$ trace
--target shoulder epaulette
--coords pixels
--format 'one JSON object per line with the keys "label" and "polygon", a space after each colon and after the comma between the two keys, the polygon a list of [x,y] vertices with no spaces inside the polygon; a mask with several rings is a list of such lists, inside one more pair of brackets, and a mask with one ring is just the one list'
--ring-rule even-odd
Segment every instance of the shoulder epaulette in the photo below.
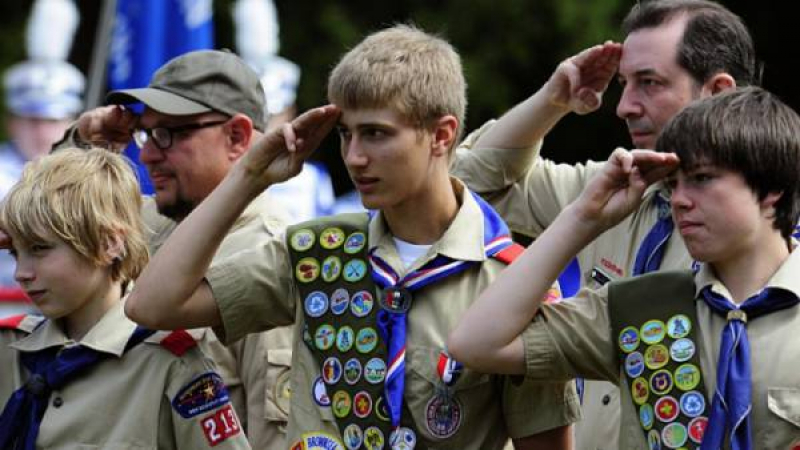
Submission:
{"label": "shoulder epaulette", "polygon": [[199,340],[201,340],[205,332],[202,328],[197,330],[186,330],[164,331],[157,332],[144,341],[148,343],[158,344],[177,356],[182,356],[189,350],[197,346]]}
{"label": "shoulder epaulette", "polygon": [[511,245],[500,251],[491,256],[495,259],[504,263],[508,265],[512,263],[516,258],[520,256],[525,249],[522,245],[516,243],[512,243]]}
{"label": "shoulder epaulette", "polygon": [[23,314],[2,318],[0,318],[0,329],[18,330],[30,333],[42,322],[47,319],[44,316],[27,314]]}

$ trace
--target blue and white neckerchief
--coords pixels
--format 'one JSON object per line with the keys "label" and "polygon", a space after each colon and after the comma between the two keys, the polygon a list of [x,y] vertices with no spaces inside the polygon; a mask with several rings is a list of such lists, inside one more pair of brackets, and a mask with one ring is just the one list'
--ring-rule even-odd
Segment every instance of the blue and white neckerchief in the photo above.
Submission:
{"label": "blue and white neckerchief", "polygon": [[[396,429],[400,425],[404,387],[406,340],[407,310],[389,311],[382,309],[378,314],[378,326],[382,336],[387,343],[388,357],[385,391],[392,427]],[[381,289],[400,288],[412,292],[465,270],[479,261],[462,261],[439,255],[429,262],[401,278],[386,262],[376,255],[373,248],[369,256],[374,281]],[[513,244],[508,228],[499,216],[485,201],[471,191],[467,191],[479,205],[483,219],[485,257],[490,257]]]}

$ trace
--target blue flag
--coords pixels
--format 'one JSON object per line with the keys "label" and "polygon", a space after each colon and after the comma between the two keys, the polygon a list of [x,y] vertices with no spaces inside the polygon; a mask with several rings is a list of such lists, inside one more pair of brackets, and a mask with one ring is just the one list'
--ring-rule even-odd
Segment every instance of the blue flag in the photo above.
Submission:
{"label": "blue flag", "polygon": [[[145,87],[157,69],[172,58],[193,50],[213,48],[212,0],[118,0],[115,23],[109,58],[109,87],[113,90]],[[125,154],[136,163],[143,192],[149,195],[154,191],[145,169],[139,162],[139,149],[133,144],[126,149]]]}

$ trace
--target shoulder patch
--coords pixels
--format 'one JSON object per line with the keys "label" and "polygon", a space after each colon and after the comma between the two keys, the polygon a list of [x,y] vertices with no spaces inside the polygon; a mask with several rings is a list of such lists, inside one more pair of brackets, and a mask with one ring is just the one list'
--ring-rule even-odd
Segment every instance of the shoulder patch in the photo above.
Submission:
{"label": "shoulder patch", "polygon": [[153,336],[149,337],[145,342],[156,344],[160,345],[175,355],[181,357],[189,350],[197,346],[200,339],[202,339],[205,330],[199,329],[197,330],[181,330],[156,332]]}
{"label": "shoulder patch", "polygon": [[2,318],[0,318],[0,329],[15,329],[13,330],[19,329],[20,324],[21,324],[27,315],[21,315],[13,316]]}
{"label": "shoulder patch", "polygon": [[229,402],[229,396],[227,388],[219,375],[214,372],[208,372],[198,376],[183,387],[179,391],[172,400],[172,406],[183,418],[187,419],[217,408]]}
{"label": "shoulder patch", "polygon": [[508,265],[512,263],[516,258],[520,256],[525,249],[522,245],[516,243],[512,243],[511,245],[493,255],[492,257],[497,260],[502,262]]}

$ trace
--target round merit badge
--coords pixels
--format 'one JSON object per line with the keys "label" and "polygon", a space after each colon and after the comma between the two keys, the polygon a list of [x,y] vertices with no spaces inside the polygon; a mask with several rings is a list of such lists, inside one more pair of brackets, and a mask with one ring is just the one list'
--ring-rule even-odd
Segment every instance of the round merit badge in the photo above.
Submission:
{"label": "round merit badge", "polygon": [[345,363],[344,368],[344,377],[346,384],[353,385],[357,383],[361,377],[362,371],[362,366],[360,362],[357,358],[351,358]]}
{"label": "round merit badge", "polygon": [[688,432],[685,426],[678,422],[674,422],[665,426],[662,432],[662,441],[667,448],[674,449],[681,448],[686,442],[688,438]]}
{"label": "round merit badge", "polygon": [[356,258],[349,261],[344,265],[343,272],[343,276],[346,281],[353,283],[359,281],[364,278],[367,273],[367,265],[365,261],[361,259]]}
{"label": "round merit badge", "polygon": [[678,362],[683,362],[687,361],[692,358],[695,352],[695,345],[693,341],[689,339],[685,338],[680,338],[673,342],[670,347],[670,355],[672,359]]}
{"label": "round merit badge", "polygon": [[345,235],[343,231],[339,228],[334,227],[332,228],[328,228],[322,231],[320,235],[320,245],[324,248],[329,250],[336,249],[344,243],[344,239]]}
{"label": "round merit badge", "polygon": [[342,375],[342,367],[341,363],[337,358],[333,357],[328,357],[324,362],[322,368],[322,377],[325,383],[329,385],[334,384],[338,382]]}
{"label": "round merit badge", "polygon": [[349,294],[347,290],[342,288],[338,288],[331,294],[330,299],[330,308],[332,313],[336,315],[340,315],[344,313],[348,308],[350,299]]}
{"label": "round merit badge", "polygon": [[669,352],[664,344],[658,344],[647,347],[644,355],[645,359],[645,365],[652,370],[660,369],[668,363],[669,359]]}
{"label": "round merit badge", "polygon": [[321,270],[323,280],[329,283],[335,281],[340,275],[342,271],[342,267],[341,260],[336,256],[328,256],[323,262]]}
{"label": "round merit badge", "polygon": [[438,395],[434,395],[426,405],[426,426],[431,435],[439,439],[443,439],[448,438],[454,435],[460,427],[462,420],[462,407],[456,398],[448,396]]}
{"label": "round merit badge", "polygon": [[370,426],[365,430],[364,445],[368,450],[380,450],[384,448],[385,438],[382,431],[378,428],[374,426]]}
{"label": "round merit badge", "polygon": [[343,432],[343,437],[344,443],[348,450],[355,450],[360,449],[363,442],[364,437],[363,432],[359,426],[355,424],[349,424]]}
{"label": "round merit badge", "polygon": [[385,378],[387,369],[386,363],[382,359],[378,358],[372,358],[365,364],[364,369],[364,376],[367,381],[372,384],[378,384],[382,382]]}
{"label": "round merit badge", "polygon": [[667,325],[667,334],[674,339],[678,339],[686,337],[690,333],[691,329],[691,320],[685,315],[680,314],[672,317],[668,320]]}
{"label": "round merit badge", "polygon": [[350,307],[352,314],[358,317],[364,317],[372,311],[374,304],[374,298],[368,291],[362,290],[353,294],[350,301]]}
{"label": "round merit badge", "polygon": [[339,351],[343,353],[349,351],[352,347],[354,343],[355,338],[355,334],[353,330],[350,326],[344,326],[338,330],[336,341],[336,346]]}
{"label": "round merit badge", "polygon": [[309,249],[314,245],[315,235],[313,231],[309,229],[301,229],[292,234],[290,241],[290,245],[293,250],[300,252],[305,251]]}
{"label": "round merit badge", "polygon": [[356,348],[359,353],[365,354],[369,353],[373,351],[377,345],[378,341],[378,337],[377,333],[375,329],[371,327],[366,327],[358,331],[356,338]]}
{"label": "round merit badge", "polygon": [[344,246],[344,252],[348,254],[353,254],[357,253],[362,250],[366,243],[366,235],[362,232],[353,232],[346,240]]}
{"label": "round merit badge", "polygon": [[631,384],[631,388],[632,398],[634,402],[638,405],[644,404],[647,400],[649,396],[649,389],[647,381],[644,378],[640,377],[633,380]]}
{"label": "round merit badge", "polygon": [[688,429],[689,437],[693,442],[697,443],[701,443],[708,423],[708,419],[702,416],[693,419],[689,422]]}
{"label": "round merit badge", "polygon": [[312,291],[306,298],[304,302],[304,308],[307,315],[311,317],[317,318],[323,315],[328,310],[328,297],[323,291]]}
{"label": "round merit badge", "polygon": [[389,440],[390,448],[393,450],[412,450],[415,448],[417,440],[414,431],[406,427],[400,427],[391,432]]}
{"label": "round merit badge", "polygon": [[324,324],[317,328],[315,333],[314,340],[316,348],[320,350],[325,351],[331,348],[336,340],[336,332],[333,326],[329,324]]}
{"label": "round merit badge", "polygon": [[654,407],[656,418],[662,422],[667,423],[674,421],[680,411],[677,400],[671,396],[665,396],[658,399],[655,404]]}
{"label": "round merit badge", "polygon": [[625,361],[625,370],[627,375],[631,378],[635,378],[639,376],[643,373],[645,367],[644,363],[644,359],[643,354],[637,351],[627,354]]}
{"label": "round merit badge", "polygon": [[689,391],[696,388],[700,381],[700,372],[697,366],[690,364],[683,364],[676,369],[674,378],[675,380],[675,384],[681,391]]}
{"label": "round merit badge", "polygon": [[664,338],[666,334],[666,328],[664,323],[659,320],[649,320],[642,325],[641,330],[641,340],[647,344],[655,344],[661,342]]}
{"label": "round merit badge", "polygon": [[318,377],[315,381],[312,389],[314,401],[320,406],[326,407],[330,406],[331,402],[330,398],[327,394],[327,390],[324,382],[323,381],[322,377]]}
{"label": "round merit badge", "polygon": [[320,266],[318,261],[311,257],[307,257],[301,259],[297,264],[295,271],[295,275],[297,280],[302,283],[309,283],[315,280],[319,276],[320,270]]}
{"label": "round merit badge", "polygon": [[705,411],[705,398],[699,391],[691,391],[683,394],[680,399],[680,408],[684,415],[691,418],[700,416]]}
{"label": "round merit badge", "polygon": [[620,332],[619,339],[619,345],[621,350],[626,353],[629,353],[633,351],[638,347],[640,340],[638,330],[637,328],[630,326],[625,328]]}
{"label": "round merit badge", "polygon": [[673,385],[673,379],[671,373],[667,370],[662,369],[653,373],[650,377],[650,387],[653,393],[657,395],[663,395],[667,393],[672,389]]}
{"label": "round merit badge", "polygon": [[654,421],[654,413],[653,408],[650,404],[646,404],[641,405],[639,412],[639,417],[642,428],[646,431],[651,429],[653,425]]}
{"label": "round merit badge", "polygon": [[369,394],[365,391],[361,391],[356,393],[353,399],[353,411],[356,416],[360,418],[366,418],[372,411],[373,403],[371,398]]}
{"label": "round merit badge", "polygon": [[350,412],[352,404],[350,395],[345,391],[341,390],[335,392],[332,401],[332,409],[335,416],[339,418],[343,418],[347,416]]}

